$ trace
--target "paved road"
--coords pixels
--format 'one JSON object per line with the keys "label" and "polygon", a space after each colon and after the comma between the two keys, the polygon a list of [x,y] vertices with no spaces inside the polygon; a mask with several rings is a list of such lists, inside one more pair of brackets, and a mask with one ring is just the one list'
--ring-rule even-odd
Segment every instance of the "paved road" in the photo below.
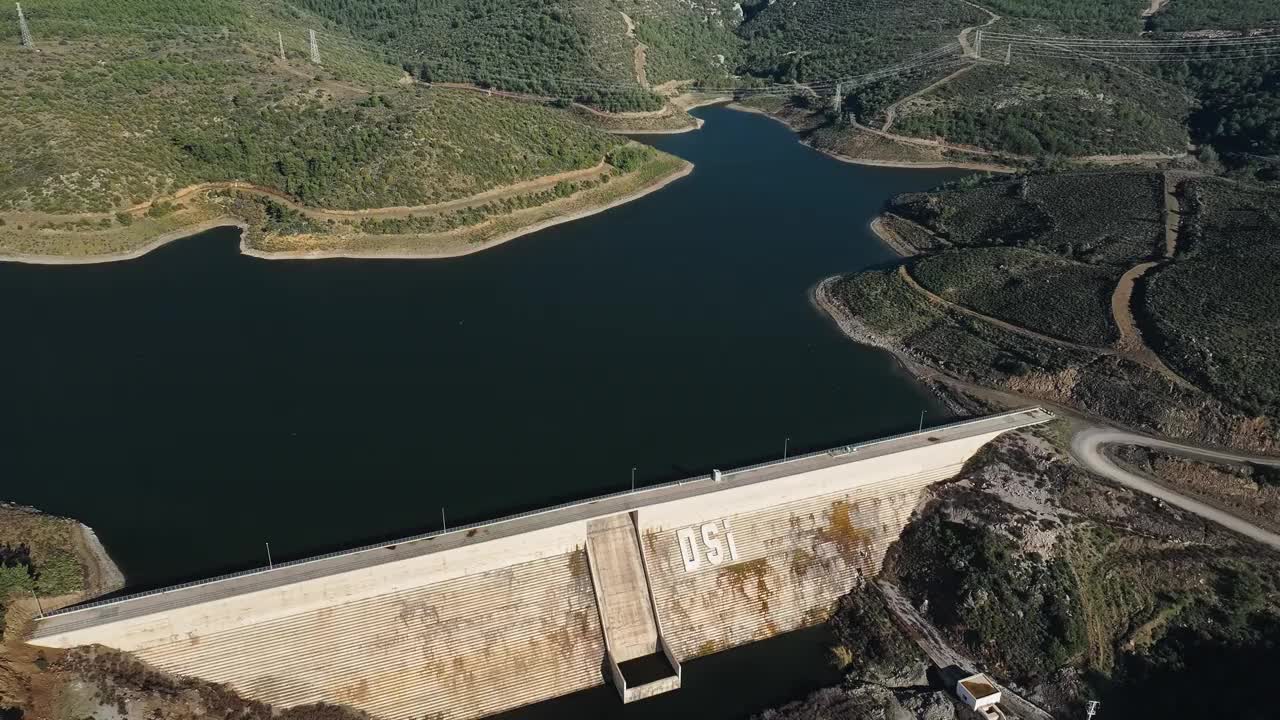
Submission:
{"label": "paved road", "polygon": [[1071,453],[1076,460],[1090,470],[1129,488],[1154,497],[1274,548],[1280,551],[1280,535],[1266,530],[1236,516],[1195,499],[1178,493],[1146,478],[1123,469],[1110,460],[1100,449],[1106,445],[1134,445],[1171,451],[1208,460],[1220,460],[1232,462],[1249,462],[1280,467],[1280,460],[1238,453],[1205,449],[1157,439],[1114,429],[1094,427],[1079,432],[1072,438]]}

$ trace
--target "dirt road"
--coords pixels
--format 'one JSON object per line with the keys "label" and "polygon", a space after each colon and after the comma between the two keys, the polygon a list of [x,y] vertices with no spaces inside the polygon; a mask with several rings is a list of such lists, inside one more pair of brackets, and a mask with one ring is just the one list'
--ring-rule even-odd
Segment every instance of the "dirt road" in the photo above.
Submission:
{"label": "dirt road", "polygon": [[[922,89],[901,98],[890,105],[885,111],[885,120],[881,127],[881,132],[889,132],[896,120],[898,109],[905,104],[916,98],[923,96],[952,81],[956,78],[970,71],[976,64],[970,63]],[[975,8],[987,14],[989,18],[986,22],[979,25],[964,28],[958,34],[957,38],[963,57],[975,60],[980,59],[977,50],[970,38],[975,37],[977,32],[982,29],[988,27],[1002,19],[999,15],[985,8],[965,0],[965,4]]]}
{"label": "dirt road", "polygon": [[1161,500],[1280,551],[1280,535],[1261,528],[1241,518],[1197,500],[1178,493],[1145,477],[1130,472],[1116,465],[1101,449],[1106,445],[1135,445],[1155,449],[1166,450],[1203,459],[1254,463],[1280,467],[1280,459],[1201,448],[1114,429],[1094,427],[1079,431],[1072,439],[1070,451],[1074,459],[1089,470],[1126,487]]}
{"label": "dirt road", "polygon": [[1148,8],[1141,13],[1141,17],[1148,18],[1153,16],[1158,13],[1168,4],[1169,0],[1150,0],[1150,4]]}
{"label": "dirt road", "polygon": [[1176,194],[1176,180],[1164,172],[1164,259],[1157,261],[1144,262],[1133,267],[1122,276],[1112,294],[1111,307],[1114,322],[1120,334],[1117,346],[1136,360],[1157,371],[1171,382],[1188,389],[1195,389],[1194,385],[1167,366],[1159,356],[1146,342],[1139,327],[1132,308],[1133,294],[1137,283],[1149,270],[1172,259],[1176,253],[1180,213],[1180,202]]}
{"label": "dirt road", "polygon": [[636,38],[634,23],[627,13],[619,11],[626,26],[625,37],[634,40],[636,44],[634,49],[633,60],[635,77],[637,82],[642,88],[649,89],[646,71],[646,60],[647,46]]}

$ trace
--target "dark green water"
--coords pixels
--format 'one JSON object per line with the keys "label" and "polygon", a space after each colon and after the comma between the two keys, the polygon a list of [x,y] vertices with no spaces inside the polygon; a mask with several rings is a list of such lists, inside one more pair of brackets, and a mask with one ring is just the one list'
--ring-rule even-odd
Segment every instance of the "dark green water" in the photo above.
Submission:
{"label": "dark green water", "polygon": [[441,506],[452,525],[629,487],[633,465],[639,485],[779,456],[788,437],[793,453],[911,429],[928,408],[927,421],[942,421],[941,408],[884,354],[846,341],[808,302],[807,290],[825,276],[893,261],[866,226],[890,194],[930,187],[959,173],[858,167],[833,161],[798,144],[787,129],[763,117],[709,107],[704,131],[654,140],[654,145],[695,162],[694,174],[642,200],[466,258],[426,261],[262,261],[239,255],[233,231],[221,230],[177,242],[135,261],[96,266],[44,267],[0,263],[0,302],[6,317],[0,360],[0,497],[80,519],[95,528],[135,589],[265,564],[265,541],[278,561],[440,527]]}

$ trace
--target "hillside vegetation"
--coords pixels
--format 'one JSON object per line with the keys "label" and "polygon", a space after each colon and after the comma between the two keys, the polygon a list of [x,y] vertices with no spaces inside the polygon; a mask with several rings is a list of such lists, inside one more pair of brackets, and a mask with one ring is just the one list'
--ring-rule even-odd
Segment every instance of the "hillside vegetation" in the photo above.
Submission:
{"label": "hillside vegetation", "polygon": [[[656,84],[670,80],[725,79],[725,64],[716,56],[732,55],[737,41],[731,32],[736,20],[730,3],[713,0],[685,3],[674,0],[554,2],[547,0],[444,0],[429,3],[407,0],[373,3],[348,2],[344,0],[298,0],[302,6],[328,19],[332,24],[378,45],[393,59],[426,81],[462,82],[514,91],[576,100],[610,111],[646,111],[661,108],[662,99],[638,82],[632,57],[637,40],[648,45],[653,63],[649,82]],[[628,37],[624,13],[637,25],[636,38]]]}
{"label": "hillside vegetation", "polygon": [[[547,208],[578,212],[637,193],[685,166],[671,158],[632,150],[625,139],[588,126],[570,112],[538,103],[491,98],[477,92],[424,85],[387,60],[389,51],[302,10],[250,0],[222,0],[197,6],[170,0],[85,3],[78,0],[35,0],[24,6],[38,44],[35,52],[13,44],[0,47],[0,60],[13,70],[0,78],[0,129],[9,140],[0,147],[0,252],[21,256],[124,257],[184,228],[199,228],[236,218],[251,223],[250,242],[262,241],[266,234],[353,238],[359,234],[413,236],[438,235],[478,225],[491,226],[490,231],[471,233],[447,249],[422,250],[430,254],[465,251],[465,245],[519,230],[516,215],[539,221],[555,217]],[[319,27],[319,65],[310,58],[307,29]],[[376,209],[380,223],[395,220],[399,226],[371,225],[351,212]],[[227,191],[257,193],[245,199]]]}
{"label": "hillside vegetation", "polygon": [[[307,202],[343,208],[429,203],[464,196],[502,184],[597,163],[619,141],[585,128],[562,114],[535,106],[491,101],[401,84],[402,72],[380,61],[376,54],[322,40],[323,67],[310,64],[302,53],[304,18],[281,17],[252,0],[224,0],[183,14],[184,3],[161,0],[136,7],[126,3],[99,3],[94,36],[51,43],[36,54],[9,46],[0,51],[8,68],[0,101],[0,125],[10,140],[0,152],[0,209],[69,212],[118,210],[201,181],[241,180],[276,189]],[[77,17],[79,2],[39,0],[29,5],[32,25],[45,33],[57,27],[59,19]],[[167,22],[226,23],[228,31],[188,33],[157,23],[155,32],[128,23],[151,17]],[[296,48],[284,62],[274,57],[274,28],[288,33]]]}
{"label": "hillside vegetation", "polygon": [[87,574],[76,554],[76,542],[72,536],[79,531],[74,521],[47,515],[25,508],[0,503],[0,635],[4,635],[6,607],[15,600],[28,600],[34,595],[49,598],[81,592],[86,586]]}
{"label": "hillside vegetation", "polygon": [[1072,34],[1135,33],[1142,29],[1141,13],[1149,7],[1147,0],[989,0],[984,5],[1002,16],[1020,20],[1022,25],[1031,28],[1049,29]]}
{"label": "hillside vegetation", "polygon": [[[1127,717],[1205,717],[1224,711],[1234,717],[1264,718],[1272,680],[1266,668],[1280,660],[1280,592],[1277,559],[1246,540],[1151,504],[1148,499],[1127,491],[1104,488],[1042,439],[1012,434],[986,447],[965,469],[959,482],[934,488],[934,500],[905,531],[885,573],[897,579],[914,603],[922,606],[950,640],[978,659],[982,669],[1037,690],[1055,716],[1074,717],[1085,700],[1097,699]],[[1230,699],[1204,699],[1191,675],[1203,682],[1231,684]]]}
{"label": "hillside vegetation", "polygon": [[1157,172],[1099,172],[1030,175],[1013,180],[993,179],[942,188],[934,192],[906,194],[893,198],[888,209],[925,227],[949,243],[965,247],[1004,246],[1028,248],[1093,264],[1112,264],[1125,267],[1158,254],[1164,241],[1163,180]]}
{"label": "hillside vegetation", "polygon": [[1026,249],[997,247],[950,251],[928,257],[912,266],[911,273],[920,284],[944,298],[977,311],[1050,336],[1084,344],[1108,346],[1119,337],[1109,315],[1110,296],[1121,273],[1118,269],[1098,267]]}
{"label": "hillside vegetation", "polygon": [[[1182,231],[1176,257],[1163,261],[1162,180],[1155,173],[1071,173],[982,182],[899,197],[890,206],[901,220],[888,219],[899,242],[917,246],[905,274],[892,270],[866,272],[840,279],[828,291],[836,312],[852,319],[868,341],[897,350],[915,362],[966,382],[1066,405],[1137,428],[1208,443],[1274,451],[1280,444],[1280,373],[1272,349],[1280,346],[1280,306],[1274,281],[1280,229],[1275,194],[1237,182],[1208,178],[1170,181],[1182,197]],[[1142,262],[1156,263],[1129,302],[1141,338],[1120,340],[1118,323],[1129,314],[1111,312],[1120,276]],[[960,308],[934,303],[910,283],[911,279]],[[963,307],[1012,325],[1005,326],[962,312]]]}
{"label": "hillside vegetation", "polygon": [[[993,37],[980,48],[984,61],[919,95],[914,95],[959,66],[922,70],[847,89],[846,108],[861,125],[877,127],[891,120],[893,133],[981,148],[1026,158],[1144,155],[1181,156],[1191,144],[1213,148],[1209,160],[1225,159],[1232,167],[1260,169],[1254,156],[1280,154],[1280,59],[1260,52],[1251,57],[1223,52],[1218,60],[1149,63],[1095,57],[1085,48],[1077,52],[1052,45],[1051,39],[1065,36],[1115,41],[1166,42],[1189,38],[1278,31],[1280,12],[1274,3],[1178,2],[1166,4],[1152,17],[1143,17],[1150,4],[1142,1],[1078,0],[1057,3],[1044,0],[997,0],[977,4],[1001,16],[988,26],[980,12],[952,27],[984,25],[992,32],[1046,38],[1050,45],[1009,47]],[[913,13],[930,9],[929,18],[957,17],[976,8],[960,1],[932,9],[930,0],[918,0],[881,10],[886,27],[837,42],[833,39],[842,29],[859,26],[848,21],[824,33],[798,24],[770,37],[804,37],[809,43],[784,46],[781,53],[763,54],[771,45],[767,39],[747,48],[743,70],[782,79],[810,80],[832,66],[831,58],[851,54],[862,38],[908,36],[880,48],[882,54],[891,48],[944,40],[935,25]],[[885,110],[907,97],[892,117]]]}
{"label": "hillside vegetation", "polygon": [[[1086,701],[1101,700],[1102,707],[1131,718],[1210,717],[1221,714],[1242,718],[1267,718],[1274,663],[1280,662],[1280,561],[1253,543],[1125,489],[1102,486],[1052,444],[1053,430],[1007,433],[981,449],[952,482],[931,486],[889,554],[877,582],[856,587],[839,602],[828,624],[836,663],[845,673],[844,682],[755,717],[759,720],[827,720],[831,718],[904,718],[948,720],[970,716],[956,705],[950,690],[960,668],[932,668],[911,638],[923,635],[930,645],[944,644],[973,660],[972,665],[1055,717],[1083,717]],[[895,588],[938,632],[906,633],[892,617],[880,592],[888,585]],[[1233,688],[1229,698],[1205,698],[1204,682]],[[1012,717],[1024,717],[1007,697],[1000,705]]]}
{"label": "hillside vegetation", "polygon": [[1194,0],[1194,2],[1168,3],[1152,19],[1152,29],[1160,31],[1192,31],[1207,28],[1216,28],[1230,30],[1253,30],[1280,26],[1280,6],[1270,0]]}
{"label": "hillside vegetation", "polygon": [[1157,271],[1148,282],[1144,306],[1154,332],[1153,341],[1170,364],[1221,396],[1253,412],[1280,418],[1280,273],[1280,193],[1242,188],[1238,184],[1212,179],[1192,179],[1183,184],[1184,201],[1183,252],[1178,261]]}
{"label": "hillside vegetation", "polygon": [[909,106],[894,127],[903,134],[928,138],[943,137],[951,142],[998,149],[1032,158],[1055,155],[1074,156],[1152,153],[1181,154],[1189,141],[1185,118],[1189,110],[1183,98],[1135,74],[1102,64],[1025,58],[1012,65],[982,64],[932,93],[927,100]]}
{"label": "hillside vegetation", "polygon": [[758,9],[737,31],[747,42],[740,67],[741,73],[782,83],[830,80],[862,74],[900,61],[912,55],[955,41],[960,29],[986,21],[986,15],[973,7],[955,0],[911,0],[899,3],[861,2],[854,0],[796,0],[757,4]]}

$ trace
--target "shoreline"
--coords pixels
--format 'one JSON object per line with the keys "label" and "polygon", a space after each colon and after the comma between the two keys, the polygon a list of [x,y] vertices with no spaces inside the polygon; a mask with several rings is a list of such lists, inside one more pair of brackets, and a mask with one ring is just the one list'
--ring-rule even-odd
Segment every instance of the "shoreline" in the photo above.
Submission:
{"label": "shoreline", "polygon": [[85,601],[120,590],[125,586],[125,577],[109,554],[92,528],[77,520],[76,525],[79,532],[85,555],[84,560],[89,576],[84,593]]}
{"label": "shoreline", "polygon": [[957,161],[927,161],[923,162],[884,160],[858,158],[815,147],[802,139],[796,127],[788,121],[764,110],[743,105],[734,101],[726,105],[727,109],[760,115],[780,123],[796,134],[799,143],[834,160],[850,164],[865,166],[923,170],[932,169],[952,169],[1009,174],[1016,174],[1019,170],[1002,165]]}
{"label": "shoreline", "polygon": [[900,348],[868,329],[865,324],[841,307],[830,294],[831,288],[846,276],[842,274],[827,277],[817,283],[808,293],[811,304],[835,324],[845,336],[854,342],[883,350],[890,353],[916,377],[922,379],[907,364]]}
{"label": "shoreline", "polygon": [[597,214],[648,195],[690,174],[695,166],[685,160],[684,165],[678,170],[639,190],[605,204],[545,220],[456,251],[417,253],[398,251],[383,252],[341,251],[263,251],[248,247],[245,235],[250,226],[238,217],[224,216],[161,234],[136,249],[114,253],[79,256],[37,255],[0,255],[0,262],[11,262],[34,265],[62,266],[103,264],[137,259],[170,243],[219,228],[234,227],[240,230],[240,254],[266,260],[311,259],[443,259],[474,254],[537,231]]}
{"label": "shoreline", "polygon": [[841,274],[825,278],[812,287],[808,294],[811,305],[835,325],[846,338],[858,344],[878,349],[891,355],[900,369],[931,392],[946,408],[961,418],[972,413],[954,396],[947,383],[935,378],[935,374],[923,371],[922,367],[911,358],[908,351],[898,343],[887,339],[868,328],[864,323],[841,306],[830,294],[831,288],[847,275]]}
{"label": "shoreline", "polygon": [[[701,130],[705,124],[704,119],[689,115],[693,121],[693,125],[681,128],[633,129],[611,129],[605,131],[612,134],[623,135],[667,135],[682,134]],[[726,104],[733,103],[733,97],[727,96],[718,96],[695,102],[691,104],[678,106],[678,111],[688,115],[690,110],[720,104]],[[605,114],[604,116],[617,118],[618,116]]]}
{"label": "shoreline", "polygon": [[231,216],[223,216],[164,233],[133,250],[95,255],[73,256],[51,255],[0,255],[0,262],[8,262],[35,265],[59,266],[103,264],[137,259],[170,243],[219,228],[228,227],[238,227],[242,233],[248,229],[248,225],[241,220]]}
{"label": "shoreline", "polygon": [[624,136],[643,135],[668,135],[683,134],[700,130],[704,126],[705,122],[702,118],[692,117],[694,121],[693,125],[687,127],[679,128],[645,129],[611,129],[604,131],[611,134]]}
{"label": "shoreline", "polygon": [[881,212],[869,224],[869,229],[885,245],[903,259],[914,257],[921,253],[901,239],[884,224],[885,215]]}
{"label": "shoreline", "polygon": [[484,251],[538,231],[601,213],[658,191],[670,184],[689,175],[694,169],[693,163],[685,161],[681,168],[646,187],[602,205],[552,218],[517,229],[490,239],[456,251],[416,253],[397,250],[384,252],[374,251],[359,251],[351,252],[338,250],[306,251],[263,251],[247,247],[242,233],[240,248],[242,254],[264,260],[379,259],[404,260],[429,259],[443,259],[461,257]]}

